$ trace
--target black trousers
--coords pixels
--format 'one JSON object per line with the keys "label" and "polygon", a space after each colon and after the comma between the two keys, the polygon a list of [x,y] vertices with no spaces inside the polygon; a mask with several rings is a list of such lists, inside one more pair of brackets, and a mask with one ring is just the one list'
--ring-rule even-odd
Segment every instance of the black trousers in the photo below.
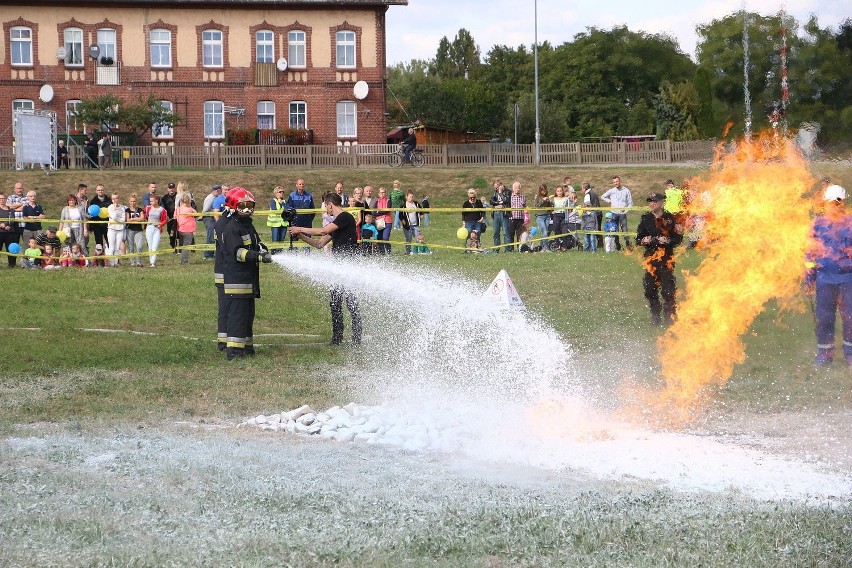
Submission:
{"label": "black trousers", "polygon": [[352,325],[352,342],[358,345],[361,341],[362,331],[362,324],[357,299],[353,293],[346,291],[342,286],[336,286],[330,290],[330,303],[332,323],[332,343],[339,344],[343,342],[344,328],[343,303],[345,302],[350,314]]}
{"label": "black trousers", "polygon": [[226,294],[227,314],[227,321],[226,326],[227,332],[227,348],[245,349],[248,346],[253,346],[253,322],[255,315],[255,298],[252,294],[241,295]]}
{"label": "black trousers", "polygon": [[[660,317],[664,312],[666,323],[673,323],[676,313],[675,297],[676,293],[676,281],[673,271],[674,265],[669,266],[664,262],[651,264],[651,270],[646,269],[643,279],[644,295],[648,302],[651,314],[656,322]],[[662,303],[660,297],[662,295]]]}
{"label": "black trousers", "polygon": [[523,231],[524,219],[513,219],[509,219],[509,231],[512,238],[512,242],[519,242]]}
{"label": "black trousers", "polygon": [[108,230],[107,224],[105,223],[90,224],[91,231],[94,235],[95,243],[102,245],[106,249],[108,244],[106,237]]}
{"label": "black trousers", "polygon": [[170,247],[174,250],[177,246],[178,242],[177,219],[173,218],[168,220],[166,224],[166,228],[169,238]]}
{"label": "black trousers", "polygon": [[227,298],[224,289],[224,284],[215,284],[217,295],[218,310],[217,317],[217,341],[220,343],[227,343],[228,333],[227,335],[228,307]]}
{"label": "black trousers", "polygon": [[[9,231],[7,232],[0,232],[0,250],[4,249],[8,252],[9,244],[18,243],[21,235],[16,231]],[[16,257],[12,256],[8,256],[8,266],[13,268],[16,264]]]}

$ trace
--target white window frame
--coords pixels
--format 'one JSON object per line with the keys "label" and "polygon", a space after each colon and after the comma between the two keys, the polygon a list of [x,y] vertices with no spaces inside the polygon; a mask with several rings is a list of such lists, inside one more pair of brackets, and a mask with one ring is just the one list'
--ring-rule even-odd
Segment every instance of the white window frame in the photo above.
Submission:
{"label": "white window frame", "polygon": [[64,31],[64,45],[66,50],[65,67],[84,67],[84,62],[83,46],[84,40],[84,33],[82,29],[78,28],[66,28]]}
{"label": "white window frame", "polygon": [[[289,127],[298,129],[299,128],[307,129],[307,103],[304,101],[291,101],[289,104],[288,121]],[[301,119],[301,126],[300,123],[300,117]]]}
{"label": "white window frame", "polygon": [[[152,130],[152,138],[157,139],[170,139],[174,137],[173,126],[166,124],[155,124]],[[166,112],[174,112],[174,105],[171,101],[165,100],[159,100],[160,103]],[[157,130],[158,126],[160,130],[159,134],[157,134]]]}
{"label": "white window frame", "polygon": [[338,138],[357,138],[357,103],[354,101],[338,101],[336,104],[336,126]]}
{"label": "white window frame", "polygon": [[12,119],[11,123],[14,124],[16,119],[15,118],[15,110],[33,110],[35,109],[33,100],[25,99],[14,99],[12,102],[12,111],[13,109]]}
{"label": "white window frame", "polygon": [[31,27],[17,26],[10,29],[10,44],[11,64],[14,66],[33,66],[33,35]]}
{"label": "white window frame", "polygon": [[302,68],[306,67],[306,32],[302,30],[292,30],[288,32],[288,67]]}
{"label": "white window frame", "polygon": [[225,114],[223,101],[205,101],[204,106],[204,139],[225,139],[225,134],[224,116]]}
{"label": "white window frame", "polygon": [[116,62],[118,61],[116,44],[117,40],[117,30],[110,28],[102,28],[97,30],[97,44],[100,49],[100,57],[112,58]]}
{"label": "white window frame", "polygon": [[206,68],[220,68],[224,67],[223,49],[224,41],[224,35],[222,31],[217,29],[202,30],[202,65]]}
{"label": "white window frame", "polygon": [[[276,129],[276,107],[275,102],[266,100],[267,101],[258,101],[257,106],[257,129]],[[262,116],[267,121],[272,121],[264,125],[261,120]]]}
{"label": "white window frame", "polygon": [[256,50],[255,61],[259,63],[271,63],[275,62],[275,38],[274,33],[270,30],[258,30],[255,34]]}
{"label": "white window frame", "polygon": [[158,28],[150,30],[149,35],[150,57],[151,68],[172,68],[172,31],[167,29]]}
{"label": "white window frame", "polygon": [[80,100],[67,100],[65,104],[66,120],[66,132],[70,132],[72,130],[78,130],[84,134],[86,130],[86,125],[82,125],[78,124],[76,116],[76,107],[83,102]]}
{"label": "white window frame", "polygon": [[349,30],[336,31],[335,37],[336,51],[336,56],[335,63],[337,68],[355,68],[357,59],[356,54],[356,32]]}

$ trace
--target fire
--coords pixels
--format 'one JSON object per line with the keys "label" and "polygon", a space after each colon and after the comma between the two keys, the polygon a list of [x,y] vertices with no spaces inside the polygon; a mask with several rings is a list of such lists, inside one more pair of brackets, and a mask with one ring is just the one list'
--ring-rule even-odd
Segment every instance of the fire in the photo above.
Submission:
{"label": "fire", "polygon": [[706,218],[706,228],[701,245],[707,256],[694,273],[686,273],[679,300],[678,319],[658,341],[658,355],[666,387],[655,396],[658,409],[665,408],[669,418],[678,422],[689,421],[698,409],[707,386],[724,384],[731,376],[735,365],[746,360],[742,337],[770,299],[784,303],[799,295],[804,259],[809,240],[811,203],[806,196],[815,183],[803,158],[791,143],[768,133],[749,142],[741,141],[733,152],[723,154],[720,150],[708,177],[689,181],[693,197],[689,212]]}

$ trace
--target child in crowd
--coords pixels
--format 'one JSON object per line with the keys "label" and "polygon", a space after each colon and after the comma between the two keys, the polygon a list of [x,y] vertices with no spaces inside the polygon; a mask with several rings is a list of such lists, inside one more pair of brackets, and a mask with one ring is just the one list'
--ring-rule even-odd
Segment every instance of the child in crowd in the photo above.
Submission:
{"label": "child in crowd", "polygon": [[59,262],[60,266],[64,268],[73,266],[73,260],[71,252],[71,247],[67,245],[63,246],[61,254],[59,258]]}
{"label": "child in crowd", "polygon": [[522,225],[523,230],[519,241],[520,245],[520,252],[525,253],[529,253],[534,251],[530,244],[531,236],[531,225],[528,221]]}
{"label": "child in crowd", "polygon": [[42,250],[37,245],[36,238],[30,238],[28,242],[28,247],[24,252],[24,257],[21,259],[22,263],[22,268],[31,268],[33,269],[40,268],[41,264],[40,258],[42,254]]}
{"label": "child in crowd", "polygon": [[423,254],[428,255],[433,254],[429,248],[425,243],[424,237],[422,232],[415,235],[416,243],[412,248],[412,254]]}
{"label": "child in crowd", "polygon": [[584,232],[584,241],[585,245],[584,250],[587,252],[596,252],[597,248],[597,236],[589,231],[598,231],[597,220],[597,212],[594,210],[583,210],[581,218],[581,225]]}
{"label": "child in crowd", "polygon": [[365,255],[370,255],[374,253],[374,242],[378,237],[378,230],[374,223],[374,216],[372,212],[366,211],[364,213],[364,222],[361,227],[361,231],[362,253]]}
{"label": "child in crowd", "polygon": [[95,252],[92,258],[92,265],[95,267],[105,267],[106,265],[103,246],[101,244],[97,244],[95,248]]}
{"label": "child in crowd", "polygon": [[44,247],[44,252],[42,256],[42,267],[46,270],[53,270],[61,268],[58,257],[56,256],[56,252],[51,244],[46,244]]}
{"label": "child in crowd", "polygon": [[82,246],[78,243],[74,243],[71,247],[71,257],[72,261],[71,266],[80,267],[86,267],[88,264],[86,259],[82,251]]}
{"label": "child in crowd", "polygon": [[603,225],[603,229],[607,234],[604,240],[605,252],[614,252],[616,249],[616,236],[609,233],[614,233],[618,231],[618,224],[614,221],[612,212],[607,212],[605,215],[605,221]]}

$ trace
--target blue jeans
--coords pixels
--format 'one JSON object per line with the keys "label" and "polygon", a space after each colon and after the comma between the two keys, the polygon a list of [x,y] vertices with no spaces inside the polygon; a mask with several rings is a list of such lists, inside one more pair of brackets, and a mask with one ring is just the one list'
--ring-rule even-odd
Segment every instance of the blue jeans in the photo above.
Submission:
{"label": "blue jeans", "polygon": [[[214,244],[214,230],[215,222],[213,217],[203,217],[202,220],[205,226],[206,232],[206,244]],[[212,259],[214,256],[214,251],[210,250],[205,250],[203,256],[204,258],[208,259]]]}
{"label": "blue jeans", "polygon": [[[287,227],[283,226],[278,227],[271,227],[271,240],[273,243],[284,242],[286,237]],[[282,244],[282,248],[276,248],[271,250],[272,253],[279,252],[284,249]]]}
{"label": "blue jeans", "polygon": [[465,221],[465,227],[469,233],[475,230],[481,235],[481,224],[478,222],[469,222]]}
{"label": "blue jeans", "polygon": [[[502,244],[505,245],[513,241],[510,234],[509,222],[505,213],[494,212],[493,220],[493,242],[495,247],[499,247],[501,244],[501,234],[502,236]],[[504,250],[507,252],[513,251],[511,246],[504,246]],[[495,252],[499,252],[499,248],[495,248]]]}
{"label": "blue jeans", "polygon": [[587,233],[584,236],[585,245],[584,250],[587,252],[596,252],[597,244],[597,236],[593,234]]}
{"label": "blue jeans", "polygon": [[819,355],[829,359],[833,356],[835,341],[835,325],[836,313],[839,309],[842,323],[843,347],[844,354],[848,362],[852,357],[852,282],[833,284],[820,283],[818,278],[816,286],[815,309],[817,347]]}
{"label": "blue jeans", "polygon": [[[389,241],[392,229],[391,225],[386,225],[384,229],[380,230],[379,233],[378,239],[384,241]],[[391,245],[388,243],[378,243],[378,253],[387,255],[391,254]]]}
{"label": "blue jeans", "polygon": [[542,238],[544,239],[538,242],[542,250],[546,250],[548,246],[548,242],[547,236],[549,231],[549,227],[550,215],[549,214],[545,215],[536,215],[536,223],[539,230],[539,235],[537,235],[537,238]]}
{"label": "blue jeans", "polygon": [[[613,221],[617,224],[619,228],[619,232],[627,233],[629,231],[628,226],[627,213],[613,213]],[[630,247],[631,243],[629,237],[625,236],[624,238],[626,247]],[[616,248],[620,251],[620,240],[618,236],[616,236]]]}

